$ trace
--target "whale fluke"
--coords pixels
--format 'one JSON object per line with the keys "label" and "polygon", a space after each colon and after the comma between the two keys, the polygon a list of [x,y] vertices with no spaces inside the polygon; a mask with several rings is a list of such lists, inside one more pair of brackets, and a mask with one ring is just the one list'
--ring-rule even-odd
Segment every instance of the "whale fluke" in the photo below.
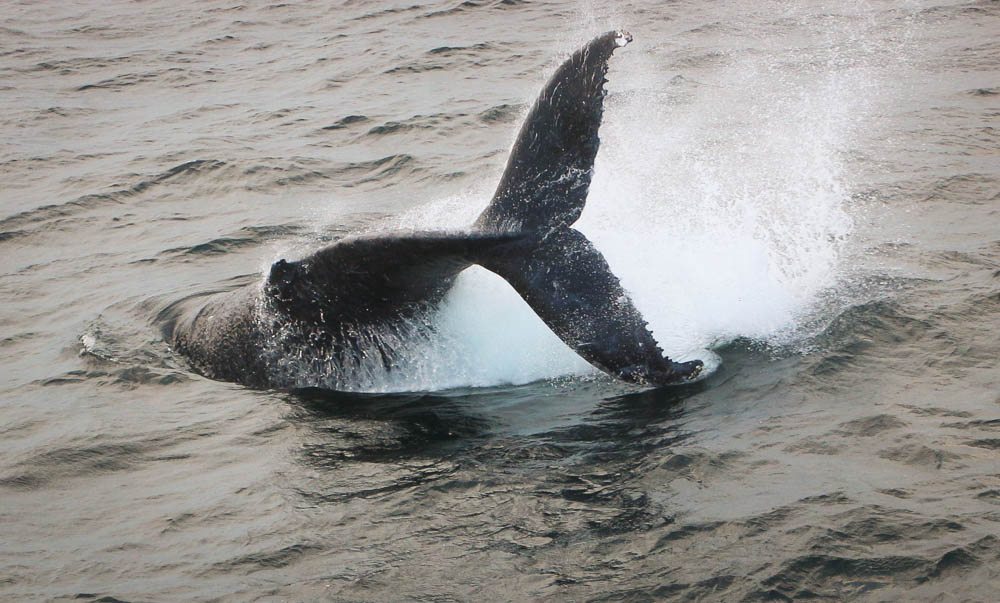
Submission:
{"label": "whale fluke", "polygon": [[586,204],[596,155],[600,144],[599,131],[602,120],[608,62],[614,50],[632,41],[630,33],[615,30],[595,38],[563,63],[545,85],[522,126],[493,199],[474,225],[491,232],[522,232],[515,250],[510,246],[483,265],[506,279],[551,329],[578,354],[596,367],[627,381],[662,384],[692,379],[701,370],[702,362],[676,363],[665,357],[641,315],[599,251],[583,234],[569,227],[579,218]]}
{"label": "whale fluke", "polygon": [[491,202],[475,222],[476,228],[492,230],[535,230],[573,224],[583,211],[600,142],[598,132],[602,120],[608,62],[614,50],[630,42],[631,35],[623,31],[612,31],[596,38],[577,51],[558,68],[545,85],[528,114],[511,151],[505,170]]}
{"label": "whale fluke", "polygon": [[563,227],[552,230],[544,238],[527,237],[510,244],[519,248],[516,252],[509,248],[483,266],[502,276],[522,297],[555,334],[585,360],[605,372],[626,381],[644,384],[669,384],[692,379],[701,371],[702,361],[677,363],[664,356],[642,315],[633,303],[602,255],[584,235],[575,229]]}

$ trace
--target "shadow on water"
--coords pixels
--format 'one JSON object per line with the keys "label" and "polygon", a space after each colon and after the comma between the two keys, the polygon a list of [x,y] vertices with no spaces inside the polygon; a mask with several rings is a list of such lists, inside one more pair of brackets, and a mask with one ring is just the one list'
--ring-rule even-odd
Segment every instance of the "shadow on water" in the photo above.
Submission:
{"label": "shadow on water", "polygon": [[331,504],[359,498],[378,498],[414,488],[424,493],[428,487],[448,489],[452,484],[487,483],[515,475],[529,476],[526,482],[558,496],[580,501],[593,495],[610,504],[618,505],[619,488],[602,488],[599,493],[590,493],[591,485],[643,458],[648,450],[665,448],[686,436],[677,423],[684,413],[685,401],[709,387],[703,384],[643,391],[628,391],[622,385],[601,380],[564,383],[540,382],[514,387],[451,391],[435,393],[363,394],[311,389],[291,391],[286,398],[293,409],[290,420],[302,428],[298,461],[305,474],[296,489],[309,504]]}
{"label": "shadow on water", "polygon": [[547,440],[568,446],[579,446],[595,451],[613,451],[623,454],[638,445],[658,446],[666,434],[676,432],[677,423],[684,415],[686,401],[710,388],[705,381],[692,384],[646,390],[605,397],[591,412],[581,416],[578,424],[552,430],[542,435]]}
{"label": "shadow on water", "polygon": [[288,395],[293,421],[307,426],[311,433],[308,460],[311,465],[339,465],[348,459],[372,462],[391,462],[414,458],[449,458],[500,440],[509,448],[537,445],[554,445],[567,450],[627,450],[629,442],[648,442],[650,446],[662,445],[662,437],[683,414],[685,401],[711,387],[706,383],[622,393],[623,386],[605,381],[588,381],[571,385],[540,382],[515,387],[461,390],[433,393],[370,394],[333,391],[313,388],[295,390]]}
{"label": "shadow on water", "polygon": [[308,505],[338,504],[353,499],[375,499],[407,492],[410,497],[472,485],[524,488],[552,504],[595,504],[610,515],[599,530],[647,524],[663,514],[634,485],[638,479],[674,456],[671,451],[699,433],[688,426],[691,418],[725,402],[744,372],[765,373],[772,360],[766,352],[744,342],[722,348],[723,367],[702,381],[688,385],[642,390],[601,377],[537,382],[516,386],[386,394],[356,393],[310,388],[284,393],[289,412],[285,417],[296,428],[294,460],[301,471],[293,487]]}
{"label": "shadow on water", "polygon": [[529,402],[545,390],[544,385],[530,384],[518,387],[459,390],[435,393],[424,392],[381,394],[344,392],[312,388],[296,390],[288,394],[287,400],[293,409],[289,419],[306,429],[302,447],[304,464],[314,470],[343,472],[360,463],[374,463],[389,467],[442,465],[465,458],[492,440],[506,437],[505,430],[510,425],[504,414],[512,407]]}
{"label": "shadow on water", "polygon": [[440,452],[442,447],[459,441],[479,438],[490,432],[491,420],[474,406],[479,402],[502,396],[501,392],[472,395],[443,395],[431,393],[407,393],[377,394],[345,392],[313,388],[293,390],[287,398],[294,409],[292,419],[310,426],[317,435],[341,436],[351,434],[356,437],[334,437],[329,443],[334,447],[343,440],[351,444],[354,459],[360,457],[371,460],[396,458]]}

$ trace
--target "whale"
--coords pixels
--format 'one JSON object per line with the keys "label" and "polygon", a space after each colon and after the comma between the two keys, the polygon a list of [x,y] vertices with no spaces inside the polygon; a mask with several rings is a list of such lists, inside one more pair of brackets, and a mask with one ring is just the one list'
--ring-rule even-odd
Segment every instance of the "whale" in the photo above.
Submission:
{"label": "whale", "polygon": [[338,381],[325,375],[372,362],[392,372],[406,340],[433,329],[432,315],[461,272],[476,264],[502,277],[565,344],[593,366],[618,380],[651,387],[695,381],[704,366],[700,360],[677,363],[664,354],[644,319],[598,249],[573,225],[584,211],[599,146],[609,61],[614,51],[632,41],[632,35],[620,29],[595,37],[564,61],[545,84],[521,126],[494,195],[473,224],[463,231],[409,231],[372,233],[342,238],[298,260],[279,259],[258,281],[232,291],[198,297],[195,305],[171,313],[163,326],[164,339],[185,358],[194,371],[210,378],[262,389],[288,389]]}

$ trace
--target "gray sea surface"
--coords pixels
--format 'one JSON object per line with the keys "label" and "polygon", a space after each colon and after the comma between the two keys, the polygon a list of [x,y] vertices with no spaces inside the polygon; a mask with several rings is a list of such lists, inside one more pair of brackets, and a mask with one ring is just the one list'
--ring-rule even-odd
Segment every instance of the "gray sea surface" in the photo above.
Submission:
{"label": "gray sea surface", "polygon": [[[1000,7],[998,1],[635,1],[417,0],[302,2],[116,0],[105,2],[5,1],[0,20],[0,597],[12,601],[366,601],[577,600],[600,601],[997,601],[1000,584]],[[470,268],[393,371],[365,373],[333,392],[319,375],[307,375],[297,391],[257,391],[200,377],[162,340],[160,318],[166,308],[255,281],[277,259],[299,257],[351,232],[464,227],[487,204],[529,103],[561,60],[596,34],[626,28],[636,39],[612,58],[601,150],[581,229],[601,249],[671,357],[705,359],[710,376],[689,387],[644,389],[616,383],[591,369],[555,338],[502,279]]]}

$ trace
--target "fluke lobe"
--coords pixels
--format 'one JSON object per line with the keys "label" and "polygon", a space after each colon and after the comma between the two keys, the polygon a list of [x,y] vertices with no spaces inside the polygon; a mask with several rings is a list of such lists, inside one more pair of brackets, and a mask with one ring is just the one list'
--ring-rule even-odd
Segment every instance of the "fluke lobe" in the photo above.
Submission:
{"label": "fluke lobe", "polygon": [[564,343],[597,368],[624,381],[654,386],[692,381],[702,369],[702,361],[677,363],[664,356],[643,318],[598,250],[572,226],[584,209],[598,148],[608,62],[614,50],[632,40],[629,33],[615,30],[595,38],[564,61],[544,87],[523,123],[492,201],[466,232],[394,232],[345,238],[298,261],[280,260],[273,264],[263,284],[213,296],[196,308],[175,308],[164,320],[165,337],[205,376],[261,388],[285,388],[339,383],[331,374],[345,374],[374,361],[389,371],[393,368],[400,342],[426,326],[429,311],[444,297],[461,271],[476,263],[505,279]]}

